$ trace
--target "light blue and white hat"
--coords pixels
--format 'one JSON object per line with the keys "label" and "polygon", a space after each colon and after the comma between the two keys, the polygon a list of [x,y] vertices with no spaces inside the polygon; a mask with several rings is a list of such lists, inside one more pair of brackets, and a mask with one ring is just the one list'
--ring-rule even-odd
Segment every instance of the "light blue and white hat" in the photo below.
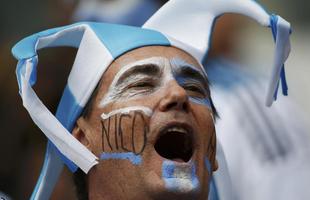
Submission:
{"label": "light blue and white hat", "polygon": [[[271,28],[276,43],[274,61],[266,99],[266,105],[270,106],[276,98],[279,83],[281,78],[283,94],[287,95],[287,89],[284,70],[284,64],[290,52],[289,36],[291,31],[290,24],[279,16],[268,14],[262,7],[252,0],[170,0],[149,19],[142,28],[114,24],[83,22],[47,30],[27,37],[15,45],[12,51],[18,62],[16,72],[21,96],[25,107],[33,120],[49,140],[43,168],[39,180],[30,199],[49,199],[59,175],[65,163],[73,172],[79,168],[87,173],[94,165],[98,164],[98,158],[70,134],[77,120],[99,81],[113,60],[125,53],[136,48],[154,45],[173,46],[181,49],[189,53],[200,62],[208,52],[213,25],[218,17],[225,13],[237,13],[250,17],[262,25]],[[79,48],[55,116],[51,113],[41,101],[32,87],[36,81],[36,69],[38,61],[37,51],[41,49],[55,46],[69,46]]]}

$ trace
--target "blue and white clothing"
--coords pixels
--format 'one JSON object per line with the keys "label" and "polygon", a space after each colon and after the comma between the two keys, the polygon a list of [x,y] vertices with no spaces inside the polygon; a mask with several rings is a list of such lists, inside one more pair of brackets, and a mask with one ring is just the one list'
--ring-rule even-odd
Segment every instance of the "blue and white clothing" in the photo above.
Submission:
{"label": "blue and white clothing", "polygon": [[[237,200],[272,200],[276,199],[287,200],[297,199],[300,200],[306,200],[310,199],[310,192],[307,187],[310,185],[310,162],[309,158],[310,152],[310,131],[306,127],[302,117],[300,111],[292,101],[288,98],[279,98],[276,104],[269,108],[263,105],[263,94],[265,90],[265,78],[260,76],[254,75],[239,66],[227,60],[219,58],[211,60],[206,64],[206,68],[211,84],[212,97],[220,115],[220,119],[216,123],[217,138],[221,144],[226,157],[228,168],[232,183],[233,193]],[[219,198],[223,200],[231,198]]]}

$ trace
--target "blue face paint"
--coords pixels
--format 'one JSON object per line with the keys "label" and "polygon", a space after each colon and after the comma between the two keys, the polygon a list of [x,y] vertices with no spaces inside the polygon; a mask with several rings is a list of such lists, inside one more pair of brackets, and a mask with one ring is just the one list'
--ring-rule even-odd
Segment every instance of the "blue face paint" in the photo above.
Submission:
{"label": "blue face paint", "polygon": [[175,162],[167,160],[163,162],[162,167],[162,177],[165,183],[165,187],[169,190],[176,192],[187,192],[197,190],[199,187],[199,181],[196,174],[196,166],[194,163],[190,164],[186,163],[184,164],[176,164]]}
{"label": "blue face paint", "polygon": [[178,83],[181,87],[182,87],[188,92],[189,100],[194,103],[206,106],[211,109],[211,103],[208,94],[208,81],[206,75],[195,67],[181,59],[176,58],[171,60],[172,72],[174,78]]}
{"label": "blue face paint", "polygon": [[[186,88],[190,86],[194,89],[198,91],[188,91],[190,92],[194,92],[201,93],[200,96],[202,97],[196,96],[190,96],[189,94],[189,99],[191,102],[205,106],[206,106],[211,109],[211,105],[210,100],[208,97],[204,97],[202,96],[207,95],[207,93],[204,88],[198,86],[201,85],[203,85],[198,81],[188,77],[174,76],[175,79],[178,83],[181,86],[185,89],[188,90],[190,90]],[[195,85],[197,86],[192,86]]]}
{"label": "blue face paint", "polygon": [[134,153],[130,152],[126,153],[103,153],[100,155],[100,159],[103,160],[109,160],[113,159],[118,160],[129,160],[132,164],[137,165],[141,164],[142,160],[141,156],[139,155],[135,155]]}
{"label": "blue face paint", "polygon": [[189,100],[194,103],[206,106],[211,109],[211,104],[209,99],[205,98],[190,97],[189,96]]}

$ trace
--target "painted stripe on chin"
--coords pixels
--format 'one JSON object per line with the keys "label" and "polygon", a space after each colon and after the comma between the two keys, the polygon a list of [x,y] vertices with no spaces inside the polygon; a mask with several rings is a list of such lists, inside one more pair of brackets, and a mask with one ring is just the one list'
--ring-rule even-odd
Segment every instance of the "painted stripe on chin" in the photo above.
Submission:
{"label": "painted stripe on chin", "polygon": [[181,166],[183,165],[176,165],[175,162],[171,161],[165,160],[162,165],[162,177],[165,183],[165,187],[169,190],[176,192],[189,192],[195,190],[199,188],[199,181],[196,174],[196,165],[194,164]]}

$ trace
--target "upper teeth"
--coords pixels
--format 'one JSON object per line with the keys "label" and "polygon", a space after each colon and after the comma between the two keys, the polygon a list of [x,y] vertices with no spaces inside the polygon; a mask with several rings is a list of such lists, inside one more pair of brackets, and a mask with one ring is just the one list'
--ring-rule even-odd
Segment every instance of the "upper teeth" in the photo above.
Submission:
{"label": "upper teeth", "polygon": [[183,128],[179,127],[171,127],[173,128],[169,128],[167,131],[167,133],[172,132],[178,132],[183,133],[187,133],[187,130]]}

